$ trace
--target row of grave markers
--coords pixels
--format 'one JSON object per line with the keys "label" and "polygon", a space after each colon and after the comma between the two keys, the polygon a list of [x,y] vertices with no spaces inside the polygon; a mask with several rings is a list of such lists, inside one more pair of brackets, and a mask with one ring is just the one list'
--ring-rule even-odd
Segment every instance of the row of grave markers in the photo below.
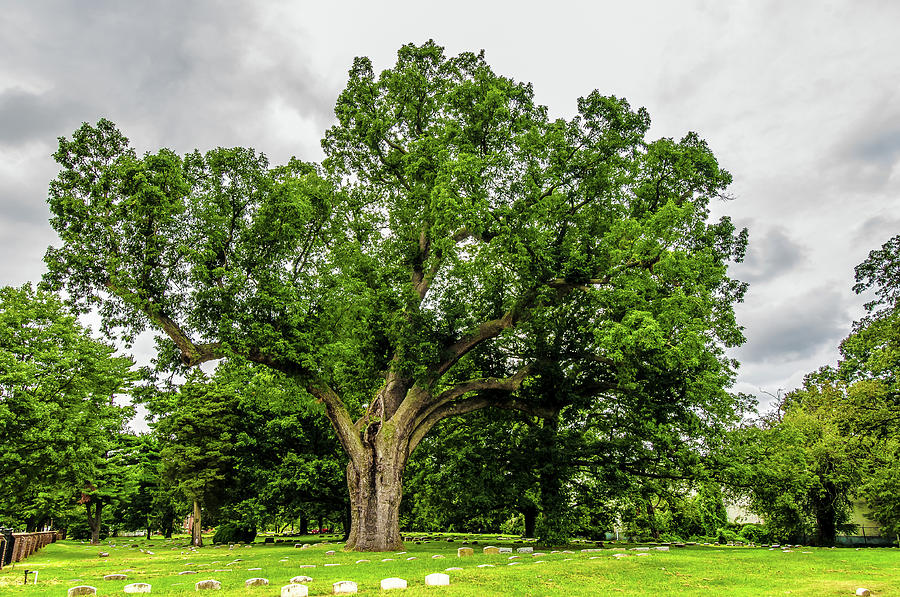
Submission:
{"label": "row of grave markers", "polygon": [[[308,585],[292,583],[281,587],[281,597],[308,597]],[[358,592],[358,584],[353,581],[339,581],[332,584],[333,594],[353,594]],[[395,577],[381,579],[380,586],[382,590],[405,589],[409,586],[407,580]],[[432,573],[425,577],[425,586],[450,586],[450,576],[443,573]],[[89,595],[96,595],[97,590],[94,586],[82,585],[68,589],[67,597],[77,597]],[[144,583],[132,583],[124,587],[124,593],[151,593],[152,584]],[[221,582],[212,579],[195,582],[195,590],[221,590]],[[270,584],[267,578],[252,578],[245,581],[245,587],[264,586]]]}
{"label": "row of grave markers", "polygon": [[47,531],[43,532],[23,533],[8,533],[0,534],[0,569],[10,563],[22,561],[42,547],[61,539],[61,531]]}

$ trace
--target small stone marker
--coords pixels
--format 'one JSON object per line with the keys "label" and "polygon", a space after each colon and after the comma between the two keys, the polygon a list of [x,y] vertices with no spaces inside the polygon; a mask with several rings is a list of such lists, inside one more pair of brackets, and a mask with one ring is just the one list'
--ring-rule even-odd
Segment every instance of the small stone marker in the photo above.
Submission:
{"label": "small stone marker", "polygon": [[179,575],[186,575],[197,574],[197,571],[195,570],[185,570],[187,571],[182,571],[177,574]]}
{"label": "small stone marker", "polygon": [[294,545],[294,548],[300,548],[300,549],[304,548],[304,545],[299,543],[298,543]]}
{"label": "small stone marker", "polygon": [[333,594],[340,594],[357,593],[358,591],[357,583],[352,581],[340,581],[333,583]]}
{"label": "small stone marker", "polygon": [[313,581],[312,577],[301,575],[297,575],[299,576],[292,577],[289,582],[292,583],[304,583]]}
{"label": "small stone marker", "polygon": [[440,554],[436,554],[430,557],[432,557],[432,559],[444,559],[445,557],[446,556]]}
{"label": "small stone marker", "polygon": [[195,585],[195,590],[221,590],[221,584],[218,580],[209,579],[208,580],[198,581]]}
{"label": "small stone marker", "polygon": [[534,548],[532,547],[521,547],[516,549],[517,553],[534,553]]}
{"label": "small stone marker", "polygon": [[857,597],[870,597],[871,593],[869,589],[863,588],[857,588],[856,593],[855,593]]}
{"label": "small stone marker", "polygon": [[449,586],[450,582],[450,578],[449,575],[441,573],[435,573],[425,576],[425,586]]}
{"label": "small stone marker", "polygon": [[315,565],[299,565],[298,568],[314,568],[317,566]]}
{"label": "small stone marker", "polygon": [[97,591],[95,587],[84,585],[70,588],[67,593],[68,597],[74,597],[84,595],[95,595]]}
{"label": "small stone marker", "polygon": [[493,564],[481,564],[477,566],[478,568],[495,567]]}
{"label": "small stone marker", "polygon": [[306,585],[298,584],[290,584],[282,587],[281,590],[281,597],[308,597],[308,588]]}
{"label": "small stone marker", "polygon": [[125,580],[127,579],[127,575],[123,574],[108,574],[103,577],[103,580]]}
{"label": "small stone marker", "polygon": [[125,586],[122,590],[126,593],[151,593],[151,585],[147,583],[133,583]]}
{"label": "small stone marker", "polygon": [[401,578],[392,577],[390,578],[386,578],[381,580],[380,585],[382,590],[403,589],[407,589],[407,581]]}
{"label": "small stone marker", "polygon": [[654,548],[654,549],[658,551],[670,551],[670,550],[669,546],[658,546]]}
{"label": "small stone marker", "polygon": [[499,553],[499,549],[495,546],[487,546],[483,548],[483,554],[486,555],[495,555]]}
{"label": "small stone marker", "polygon": [[335,551],[333,550],[328,550],[330,551],[326,551],[324,555],[327,556],[333,556],[335,555]]}
{"label": "small stone marker", "polygon": [[323,565],[326,567],[332,567],[339,566],[342,564],[336,563],[327,563]]}
{"label": "small stone marker", "polygon": [[474,555],[474,551],[472,548],[466,547],[460,547],[462,548],[458,548],[457,553],[458,557],[463,557],[472,556]]}
{"label": "small stone marker", "polygon": [[392,558],[385,558],[380,561],[382,562],[391,562],[395,560]]}
{"label": "small stone marker", "polygon": [[460,567],[448,567],[450,568],[446,568],[445,571],[461,571],[464,569]]}
{"label": "small stone marker", "polygon": [[109,557],[109,553],[105,552],[99,552],[98,556],[101,557]]}
{"label": "small stone marker", "polygon": [[256,577],[258,578],[253,578],[245,580],[245,587],[258,586],[264,586],[269,584],[268,579],[264,578]]}
{"label": "small stone marker", "polygon": [[498,549],[498,553],[503,554],[509,554],[513,552],[513,549],[509,547],[499,547]]}
{"label": "small stone marker", "polygon": [[356,561],[356,564],[364,563],[368,563],[371,561],[368,559],[361,559]]}

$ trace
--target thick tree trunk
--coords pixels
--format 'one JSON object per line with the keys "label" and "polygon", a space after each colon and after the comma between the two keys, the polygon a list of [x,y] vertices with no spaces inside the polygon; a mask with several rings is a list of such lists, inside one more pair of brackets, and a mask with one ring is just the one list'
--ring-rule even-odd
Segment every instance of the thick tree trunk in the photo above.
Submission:
{"label": "thick tree trunk", "polygon": [[828,482],[824,483],[825,495],[815,495],[812,500],[816,519],[816,545],[821,547],[834,545],[836,541],[837,527],[837,513],[835,505],[839,495],[837,487],[832,482]]}
{"label": "thick tree trunk", "polygon": [[100,535],[102,515],[103,503],[98,499],[96,499],[85,503],[88,523],[91,533],[90,543],[95,545],[100,543]]}
{"label": "thick tree trunk", "polygon": [[299,535],[305,535],[309,534],[308,523],[308,519],[306,515],[301,513],[299,523]]}
{"label": "thick tree trunk", "polygon": [[203,543],[202,538],[202,522],[201,517],[202,513],[199,501],[195,499],[193,502],[193,513],[191,531],[192,537],[191,544],[196,547],[202,547]]}
{"label": "thick tree trunk", "polygon": [[524,536],[527,538],[534,538],[538,509],[535,505],[528,505],[521,510],[524,518]]}
{"label": "thick tree trunk", "polygon": [[408,457],[405,448],[406,443],[397,439],[391,431],[389,425],[365,444],[362,458],[352,459],[348,465],[347,478],[350,497],[350,530],[346,545],[347,549],[362,551],[391,551],[403,548],[399,525],[400,504],[402,497],[402,476]]}

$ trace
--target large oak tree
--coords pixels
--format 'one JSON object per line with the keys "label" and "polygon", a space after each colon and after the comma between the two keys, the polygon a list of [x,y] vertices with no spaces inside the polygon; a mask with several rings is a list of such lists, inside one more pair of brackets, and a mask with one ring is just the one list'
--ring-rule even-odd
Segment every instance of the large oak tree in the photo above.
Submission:
{"label": "large oak tree", "polygon": [[[82,127],[54,154],[63,169],[51,185],[50,204],[62,244],[47,251],[48,282],[65,289],[80,308],[98,307],[109,329],[122,328],[129,337],[151,325],[170,339],[167,351],[188,367],[234,354],[287,374],[321,402],[347,455],[352,517],[348,548],[385,551],[401,545],[398,523],[402,476],[409,454],[440,420],[491,406],[555,415],[557,408],[525,391],[533,379],[556,372],[581,378],[587,396],[631,396],[627,404],[641,408],[648,362],[658,383],[670,362],[676,370],[690,369],[688,381],[676,379],[647,406],[656,413],[667,400],[677,412],[702,412],[734,367],[722,350],[742,340],[732,309],[745,287],[727,276],[727,261],[742,258],[746,237],[726,218],[710,224],[708,203],[723,194],[731,179],[698,135],[648,142],[649,115],[623,100],[593,92],[578,100],[575,117],[554,119],[534,101],[532,87],[494,73],[480,54],[447,55],[430,42],[401,48],[396,65],[377,76],[368,58],[356,59],[334,110],[338,121],[324,136],[326,159],[321,167],[296,161],[275,168],[251,149],[219,149],[181,157],[168,150],[138,156],[110,121]],[[553,354],[544,339],[549,332],[565,340],[566,354]]]}

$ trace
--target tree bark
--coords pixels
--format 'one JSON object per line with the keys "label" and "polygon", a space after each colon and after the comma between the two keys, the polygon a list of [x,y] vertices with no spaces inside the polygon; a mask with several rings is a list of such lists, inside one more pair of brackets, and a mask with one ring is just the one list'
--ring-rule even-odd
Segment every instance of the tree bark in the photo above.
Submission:
{"label": "tree bark", "polygon": [[91,533],[90,544],[95,545],[100,544],[100,535],[103,504],[98,497],[91,500],[85,503],[88,523]]}
{"label": "tree bark", "polygon": [[195,499],[193,502],[193,513],[191,531],[192,537],[191,544],[196,547],[203,547],[202,534],[202,521],[201,517],[202,513],[199,501]]}
{"label": "tree bark", "polygon": [[402,497],[402,477],[408,457],[405,442],[398,438],[389,430],[393,427],[389,424],[364,444],[363,453],[348,464],[347,479],[350,498],[350,529],[346,545],[347,549],[361,551],[391,551],[403,548],[399,525],[400,504]]}

